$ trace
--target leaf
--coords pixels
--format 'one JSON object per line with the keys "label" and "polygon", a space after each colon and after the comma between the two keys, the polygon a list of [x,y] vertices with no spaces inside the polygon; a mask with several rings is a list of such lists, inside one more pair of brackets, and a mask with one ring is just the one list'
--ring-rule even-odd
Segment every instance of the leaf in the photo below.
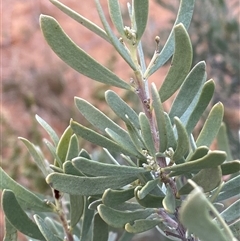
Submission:
{"label": "leaf", "polygon": [[121,13],[121,9],[118,0],[108,0],[108,6],[111,19],[114,25],[118,31],[121,36],[123,37],[125,35],[124,32],[124,28],[123,21]]}
{"label": "leaf", "polygon": [[[100,4],[99,0],[95,0],[96,5],[99,16],[106,32],[112,44],[117,51],[128,64],[134,71],[136,71],[136,67],[127,51],[124,46],[114,34],[107,21],[102,8]],[[124,88],[126,89],[130,89],[128,85],[128,88]]]}
{"label": "leaf", "polygon": [[128,189],[118,190],[108,189],[104,191],[102,198],[102,203],[107,206],[110,207],[114,207],[130,199],[134,196],[134,188],[130,188]]}
{"label": "leaf", "polygon": [[45,240],[42,234],[39,230],[37,225],[30,219],[19,204],[12,190],[4,189],[2,195],[2,205],[4,213],[11,225],[24,234],[35,239]]}
{"label": "leaf", "polygon": [[127,211],[119,211],[106,206],[103,204],[102,204],[98,206],[98,210],[99,214],[104,221],[109,225],[112,227],[117,228],[124,228],[125,224],[133,222],[134,220],[147,218],[149,216],[153,213],[154,213],[154,209],[148,209],[132,211],[133,212]]}
{"label": "leaf", "polygon": [[240,161],[238,160],[234,160],[236,161],[230,161],[226,162],[221,165],[222,175],[227,175],[235,173],[240,171]]}
{"label": "leaf", "polygon": [[[216,215],[217,211],[214,207],[208,200],[201,190],[197,185],[194,185],[194,189],[188,196],[180,209],[179,213],[179,217],[181,222],[189,231],[189,232],[194,234],[200,239],[206,241],[214,241],[212,240],[224,241],[233,240],[233,236],[226,232],[226,230],[221,230],[219,226],[212,219],[209,213],[211,211]],[[220,220],[218,216],[218,220],[224,223],[224,220]]]}
{"label": "leaf", "polygon": [[81,98],[75,97],[75,103],[78,109],[83,116],[94,126],[103,132],[105,132],[106,128],[108,128],[112,130],[118,134],[119,135],[125,138],[129,138],[127,132],[118,125],[108,117],[102,112],[85,100]]}
{"label": "leaf", "polygon": [[138,198],[141,199],[145,198],[159,183],[159,179],[153,179],[155,180],[151,180],[146,183],[141,189],[139,188],[138,187],[137,194]]}
{"label": "leaf", "polygon": [[232,157],[230,148],[227,134],[226,126],[223,122],[220,127],[219,131],[217,135],[217,141],[218,149],[226,152],[227,154],[227,161],[232,161],[233,159],[233,157]]}
{"label": "leaf", "polygon": [[175,163],[179,163],[179,162],[183,157],[189,150],[189,144],[190,146],[189,139],[189,138],[185,128],[178,117],[175,117],[174,120],[176,127],[178,135],[177,146],[172,158],[172,159]]}
{"label": "leaf", "polygon": [[130,139],[130,142],[127,137],[127,139],[119,135],[115,132],[112,130],[108,128],[106,128],[106,131],[109,136],[118,144],[121,149],[125,150],[126,153],[130,153],[131,156],[136,157],[139,159],[143,159],[144,160],[146,159],[144,155],[137,149]]}
{"label": "leaf", "polygon": [[63,169],[64,173],[72,175],[80,176],[84,176],[84,174],[78,170],[78,169],[74,167],[72,161],[66,161],[63,165]]}
{"label": "leaf", "polygon": [[[58,166],[61,166],[61,161],[56,152],[56,148],[55,145],[54,147],[52,143],[45,139],[43,140],[44,144],[45,144],[52,155],[54,159]],[[51,169],[53,166],[54,165],[50,165]],[[56,166],[53,168],[57,168]]]}
{"label": "leaf", "polygon": [[[68,126],[62,135],[60,139],[56,149],[56,153],[59,158],[61,162],[61,166],[59,167],[62,167],[63,163],[66,161],[67,153],[69,147],[69,143],[72,135],[73,133],[73,131],[70,126]],[[56,162],[55,165],[57,164]]]}
{"label": "leaf", "polygon": [[200,133],[196,141],[196,145],[199,146],[205,145],[205,146],[209,147],[215,138],[219,131],[222,121],[224,112],[224,108],[222,103],[219,102],[213,106],[209,114],[207,119],[204,124]]}
{"label": "leaf", "polygon": [[168,185],[167,184],[167,189],[165,198],[164,198],[162,203],[164,208],[166,211],[167,212],[171,214],[174,214],[176,210],[176,203],[175,194],[173,192],[172,188]]}
{"label": "leaf", "polygon": [[239,195],[239,187],[240,179],[240,175],[237,176],[227,181],[224,185],[216,200],[216,202],[219,202],[228,199],[237,195]]}
{"label": "leaf", "polygon": [[79,152],[79,144],[77,136],[75,135],[76,134],[72,135],[70,140],[68,149],[66,157],[66,160],[71,160],[76,157],[78,156]]}
{"label": "leaf", "polygon": [[79,221],[83,213],[84,209],[84,197],[80,195],[70,195],[70,224],[71,228],[74,228],[77,224]]}
{"label": "leaf", "polygon": [[190,155],[186,158],[186,162],[193,161],[203,157],[209,152],[209,148],[205,146],[199,146],[201,147],[197,147],[194,152],[189,154]]}
{"label": "leaf", "polygon": [[59,142],[59,138],[55,131],[52,128],[48,123],[39,116],[37,115],[35,115],[35,117],[39,124],[44,128],[51,138],[55,146],[57,146],[58,142]]}
{"label": "leaf", "polygon": [[[195,126],[201,117],[203,113],[206,109],[209,103],[212,98],[214,91],[214,84],[213,80],[210,80],[206,82],[203,87],[202,92],[198,100],[197,104],[192,112],[189,113],[191,113],[188,119],[186,126],[187,133],[190,134],[193,130]],[[189,111],[191,111],[190,109]]]}
{"label": "leaf", "polygon": [[168,143],[167,136],[168,130],[166,129],[165,116],[160,96],[154,83],[151,86],[152,99],[153,99],[152,105],[155,113],[158,130],[159,139],[160,141],[159,146],[159,150],[160,152],[164,152],[166,150],[167,146],[167,141]]}
{"label": "leaf", "polygon": [[59,9],[66,14],[79,23],[84,26],[88,29],[102,38],[107,41],[110,42],[110,41],[105,31],[95,24],[79,14],[79,13],[76,12],[62,3],[56,0],[50,0],[50,2],[56,6]]}
{"label": "leaf", "polygon": [[159,94],[163,103],[165,101],[172,96],[175,92],[181,85],[188,74],[192,64],[192,48],[190,39],[187,32],[182,23],[180,23],[174,27],[175,45],[175,50],[171,64],[170,68],[164,81],[159,91]]}
{"label": "leaf", "polygon": [[30,209],[35,211],[42,212],[54,212],[53,208],[49,205],[43,200],[33,193],[29,191],[22,186],[16,182],[9,176],[4,172],[2,168],[0,168],[0,175],[1,179],[0,186],[0,190],[7,189],[9,189],[13,191],[18,201],[22,207],[26,210]]}
{"label": "leaf", "polygon": [[46,163],[43,155],[40,149],[37,147],[32,143],[27,140],[27,139],[19,137],[20,140],[24,143],[28,150],[31,155],[39,168],[42,172],[45,178],[49,173],[50,175],[50,171],[47,167],[47,165]]}
{"label": "leaf", "polygon": [[82,195],[86,196],[102,194],[106,189],[110,188],[115,189],[120,188],[136,180],[137,178],[138,177],[131,175],[133,174],[127,174],[122,176],[92,177],[84,177],[69,175],[58,173],[51,173],[46,179],[47,183],[48,183],[55,189],[64,193],[68,193],[74,195]]}
{"label": "leaf", "polygon": [[239,220],[235,222],[229,226],[234,236],[238,241],[240,238],[240,218]]}
{"label": "leaf", "polygon": [[110,107],[118,117],[119,117],[125,122],[131,121],[137,129],[140,129],[140,127],[137,113],[124,101],[114,92],[111,90],[107,90],[105,93],[105,98],[107,102]]}
{"label": "leaf", "polygon": [[176,116],[180,118],[184,113],[192,102],[194,98],[201,89],[205,81],[206,75],[206,66],[205,62],[202,61],[195,65],[191,71],[187,76],[184,81],[177,95],[174,100],[169,113],[169,117],[173,123],[173,118]]}
{"label": "leaf", "polygon": [[149,152],[151,156],[155,156],[156,151],[155,148],[155,144],[153,138],[151,129],[149,121],[146,115],[146,114],[141,112],[139,115],[139,119],[141,130],[141,134],[146,147]]}
{"label": "leaf", "polygon": [[87,197],[85,197],[84,200],[84,208],[83,219],[81,229],[81,233],[80,240],[83,241],[88,240],[88,236],[91,229],[93,217],[94,217],[94,213],[95,211],[88,208],[89,204]]}
{"label": "leaf", "polygon": [[[219,167],[211,168],[207,168],[199,171],[192,179],[196,184],[202,188],[204,193],[209,192],[218,187],[221,182],[222,176],[221,168],[218,166]],[[190,193],[193,189],[192,185],[190,183],[186,183],[179,191],[179,195],[185,195]]]}
{"label": "leaf", "polygon": [[227,224],[233,223],[234,222],[238,220],[239,220],[240,216],[239,209],[240,211],[240,200],[237,200],[233,203],[222,212],[220,214],[221,216]]}
{"label": "leaf", "polygon": [[38,215],[34,215],[34,218],[38,226],[41,231],[41,232],[47,241],[60,241],[60,237],[59,239],[55,234],[53,234],[49,228],[45,223],[43,219],[39,216]]}
{"label": "leaf", "polygon": [[147,173],[148,171],[143,168],[120,165],[102,163],[100,162],[86,159],[86,158],[79,157],[74,159],[73,160],[73,165],[79,170],[84,173],[88,175],[99,176],[116,176],[127,175],[131,175],[135,176],[141,173]]}
{"label": "leaf", "polygon": [[[168,174],[171,176],[176,175],[180,175],[186,173],[200,171],[201,169],[210,168],[216,167],[222,164],[225,160],[226,156],[225,152],[219,151],[212,151],[203,157],[193,161],[189,162],[187,162],[176,165],[163,168],[162,167],[162,171],[172,171],[173,173]],[[174,172],[176,172],[178,173],[174,173]]]}
{"label": "leaf", "polygon": [[17,241],[17,229],[13,226],[12,225],[5,216],[4,221],[5,225],[4,230],[4,236],[3,241]]}
{"label": "leaf", "polygon": [[148,14],[149,2],[148,0],[134,0],[133,2],[134,12],[136,27],[136,36],[138,41],[140,40],[146,28],[148,18]]}
{"label": "leaf", "polygon": [[125,150],[116,143],[108,138],[88,128],[87,128],[80,124],[72,120],[71,119],[70,125],[74,132],[74,133],[78,135],[84,139],[98,146],[104,147],[108,149],[110,151],[117,153],[122,152],[128,155],[131,154]]}
{"label": "leaf", "polygon": [[125,89],[131,89],[130,85],[126,83],[109,70],[100,64],[74,43],[67,35],[63,30],[55,19],[49,16],[41,15],[40,18],[40,23],[43,34],[45,38],[49,45],[56,54],[66,63],[71,67],[80,73],[94,80],[110,85]]}
{"label": "leaf", "polygon": [[94,216],[93,233],[93,241],[108,241],[108,226],[102,219],[99,214],[100,213],[96,213]]}
{"label": "leaf", "polygon": [[177,24],[182,23],[187,30],[190,24],[193,13],[194,6],[195,0],[181,0],[176,20],[168,38],[155,63],[150,70],[147,77],[151,75],[156,71],[163,65],[165,64],[172,55],[174,51],[174,28]]}
{"label": "leaf", "polygon": [[171,147],[174,151],[175,150],[177,145],[177,141],[176,141],[173,129],[174,129],[172,125],[171,121],[167,113],[164,112],[165,122],[166,128],[165,128],[167,131],[167,146],[166,150]]}
{"label": "leaf", "polygon": [[153,228],[159,224],[161,222],[163,222],[159,219],[139,219],[141,220],[136,220],[132,223],[134,224],[127,223],[125,226],[125,230],[130,233],[139,233],[144,232]]}

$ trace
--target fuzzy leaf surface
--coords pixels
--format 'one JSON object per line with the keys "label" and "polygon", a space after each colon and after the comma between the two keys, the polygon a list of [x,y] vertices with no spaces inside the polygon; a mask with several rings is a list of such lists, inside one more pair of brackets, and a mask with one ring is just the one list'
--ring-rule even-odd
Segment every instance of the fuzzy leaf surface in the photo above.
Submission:
{"label": "fuzzy leaf surface", "polygon": [[151,75],[156,71],[163,65],[165,64],[172,55],[174,51],[175,46],[174,41],[174,26],[175,26],[180,23],[182,23],[187,30],[189,26],[192,18],[195,1],[196,0],[181,0],[176,20],[171,31],[167,40],[157,59],[155,64],[150,70],[148,75]]}
{"label": "fuzzy leaf surface", "polygon": [[41,15],[40,20],[41,28],[44,36],[49,45],[56,54],[66,63],[74,69],[80,73],[94,80],[121,88],[126,89],[131,89],[130,85],[126,83],[109,70],[100,64],[74,43],[67,35],[63,30],[55,19],[49,16]]}
{"label": "fuzzy leaf surface", "polygon": [[132,175],[133,174],[127,174],[120,176],[110,176],[92,177],[88,177],[68,175],[59,173],[51,173],[46,179],[47,183],[48,183],[54,188],[64,193],[68,193],[74,195],[82,195],[87,196],[101,194],[108,188],[116,189],[124,186],[131,183],[137,179],[137,177]]}
{"label": "fuzzy leaf surface", "polygon": [[192,64],[192,48],[190,39],[186,30],[183,24],[179,24],[174,27],[175,45],[175,50],[171,64],[170,68],[164,81],[159,91],[159,92],[162,102],[166,101],[166,100],[174,94],[181,85],[188,74]]}
{"label": "fuzzy leaf surface", "polygon": [[19,204],[14,194],[11,190],[5,189],[2,194],[2,206],[5,214],[9,222],[18,230],[24,234],[35,239],[45,240],[44,239],[44,237],[40,231],[38,227],[27,215]]}

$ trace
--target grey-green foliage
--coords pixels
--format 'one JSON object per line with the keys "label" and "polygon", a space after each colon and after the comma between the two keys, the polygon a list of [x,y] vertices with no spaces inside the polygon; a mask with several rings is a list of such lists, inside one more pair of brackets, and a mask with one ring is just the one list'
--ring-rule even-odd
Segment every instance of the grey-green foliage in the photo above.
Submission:
{"label": "grey-green foliage", "polygon": [[[50,0],[53,4],[69,16],[112,45],[133,71],[134,76],[132,82],[121,79],[110,70],[100,64],[72,41],[65,33],[55,18],[41,14],[40,23],[44,37],[54,52],[65,62],[82,74],[105,84],[125,89],[138,96],[143,109],[139,114],[116,93],[111,90],[106,91],[105,98],[108,105],[118,118],[117,123],[84,99],[76,97],[75,104],[80,112],[93,127],[88,128],[73,119],[60,138],[56,133],[44,120],[36,115],[36,119],[49,135],[52,141],[44,141],[52,156],[52,161],[46,160],[42,151],[28,140],[19,138],[26,146],[45,177],[54,196],[46,200],[43,195],[33,193],[14,181],[1,169],[2,207],[5,215],[5,234],[4,241],[17,241],[17,229],[29,238],[52,241],[57,240],[105,241],[117,239],[110,235],[111,230],[122,229],[122,234],[118,240],[125,241],[130,240],[136,234],[155,228],[159,231],[159,236],[165,235],[170,240],[213,241],[233,241],[239,238],[239,181],[240,162],[232,159],[226,136],[226,129],[223,123],[223,105],[218,103],[212,107],[200,133],[196,134],[194,129],[211,102],[215,86],[213,80],[207,80],[205,62],[200,62],[192,68],[192,46],[187,31],[193,12],[194,0],[181,0],[176,20],[168,39],[162,50],[156,50],[151,61],[146,68],[141,39],[147,26],[149,0],[134,0],[128,7],[131,26],[125,26],[121,13],[121,3],[117,0],[108,0],[109,15],[119,35],[115,35],[108,22],[99,0],[95,0],[97,10],[103,25],[103,29],[56,0]],[[158,87],[153,83],[149,89],[148,77],[160,68],[173,54],[171,65],[162,85]],[[103,160],[79,147],[79,136],[96,145],[104,148],[105,154]],[[237,200],[219,212],[215,207],[237,195]],[[177,91],[169,112],[164,109],[162,102],[167,101]],[[220,150],[211,150],[211,145],[216,138]],[[225,177],[226,183],[222,181],[224,175],[231,175]],[[158,36],[156,40],[158,46]]]}

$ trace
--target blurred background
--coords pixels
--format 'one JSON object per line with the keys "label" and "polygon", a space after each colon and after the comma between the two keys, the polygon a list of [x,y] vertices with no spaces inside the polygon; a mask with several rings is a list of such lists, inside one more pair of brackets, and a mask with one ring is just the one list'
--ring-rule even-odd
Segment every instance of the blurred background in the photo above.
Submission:
{"label": "blurred background", "polygon": [[[35,114],[39,115],[51,125],[60,136],[68,124],[71,117],[83,123],[84,121],[74,106],[73,97],[78,96],[86,99],[112,117],[116,118],[104,103],[104,93],[109,87],[93,81],[71,69],[57,57],[46,43],[39,28],[39,18],[40,14],[50,15],[57,19],[68,35],[83,49],[126,81],[129,81],[132,76],[131,71],[111,46],[60,11],[47,0],[9,0],[2,3],[1,63],[2,70],[1,77],[1,127],[0,131],[1,137],[0,153],[1,157],[1,165],[6,172],[19,182],[32,190],[44,193],[49,191],[42,177],[23,144],[18,140],[18,136],[24,137],[43,148],[42,139],[48,137],[35,120]],[[239,42],[240,6],[239,0],[216,0],[212,1],[202,0],[196,0],[194,15],[189,31],[193,46],[194,54],[193,65],[204,59],[207,65],[208,79],[213,78],[216,84],[216,92],[212,104],[222,100],[225,106],[225,120],[228,130],[230,145],[235,159],[240,158],[239,138],[240,118],[240,61]],[[143,38],[143,46],[148,63],[155,49],[154,37],[160,35],[162,48],[174,22],[180,0],[150,0],[150,14],[146,32]],[[93,0],[81,2],[74,0],[64,0],[63,3],[101,26],[94,4]],[[158,87],[167,73],[169,62],[150,78],[150,82],[154,81]],[[115,89],[125,100],[131,103],[136,99],[132,94],[121,90]],[[125,24],[129,23],[126,4],[127,0],[120,0]],[[3,234],[3,219],[0,213],[0,241]],[[102,1],[103,7],[107,13],[107,1]],[[171,100],[165,103],[165,109],[170,108]],[[144,236],[141,236],[136,240],[150,240]],[[85,147],[91,152],[92,145]],[[81,145],[86,145],[82,140]]]}

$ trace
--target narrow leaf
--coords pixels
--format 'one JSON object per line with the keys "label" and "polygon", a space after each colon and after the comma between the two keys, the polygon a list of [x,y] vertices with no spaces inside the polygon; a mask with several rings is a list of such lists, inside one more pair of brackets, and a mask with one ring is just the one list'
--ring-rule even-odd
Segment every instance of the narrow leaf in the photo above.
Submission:
{"label": "narrow leaf", "polygon": [[175,213],[176,209],[176,203],[175,194],[173,192],[172,188],[168,185],[167,184],[167,189],[165,198],[164,198],[162,203],[164,208],[168,213],[173,214]]}
{"label": "narrow leaf", "polygon": [[153,138],[149,121],[144,113],[140,113],[139,118],[140,125],[141,129],[141,133],[143,138],[143,140],[147,149],[151,155],[151,156],[155,156],[156,151],[155,148],[155,144]]}
{"label": "narrow leaf", "polygon": [[146,183],[141,189],[138,189],[137,194],[138,198],[141,199],[145,198],[159,183],[159,179],[153,179],[155,180],[151,180]]}
{"label": "narrow leaf", "polygon": [[78,156],[79,152],[79,144],[77,136],[75,135],[76,134],[72,135],[70,140],[68,149],[66,157],[66,160],[71,160],[76,157]]}
{"label": "narrow leaf", "polygon": [[189,138],[185,128],[178,117],[175,117],[174,120],[176,127],[178,135],[177,145],[176,149],[172,158],[174,162],[178,163],[189,150]]}
{"label": "narrow leaf", "polygon": [[176,149],[177,143],[174,133],[174,129],[168,114],[164,112],[166,129],[167,131],[167,146],[166,150],[171,147],[174,151]]}
{"label": "narrow leaf", "polygon": [[66,34],[55,19],[49,16],[41,15],[40,20],[41,28],[44,36],[49,45],[56,54],[66,63],[74,69],[80,73],[94,80],[121,88],[127,89],[131,89],[130,85],[126,83],[109,70],[100,64],[74,43]]}
{"label": "narrow leaf", "polygon": [[93,233],[93,241],[108,241],[108,226],[102,219],[99,214],[100,213],[96,213],[94,216]]}
{"label": "narrow leaf", "polygon": [[120,5],[118,0],[108,0],[108,6],[111,19],[114,25],[118,31],[121,36],[123,37],[124,35],[124,28],[122,16],[121,11]]}
{"label": "narrow leaf", "polygon": [[138,150],[137,149],[133,143],[132,143],[131,139],[129,140],[119,135],[111,129],[107,128],[106,131],[109,136],[124,150],[126,151],[124,152],[130,153],[130,155],[144,160],[145,158],[145,156]]}
{"label": "narrow leaf", "polygon": [[[45,139],[43,140],[44,144],[45,144],[52,155],[54,159],[58,166],[62,166],[60,165],[62,164],[61,161],[56,152],[56,148],[52,143]],[[50,165],[51,169],[53,166],[54,165]],[[56,165],[55,167],[57,168]]]}
{"label": "narrow leaf", "polygon": [[57,146],[58,142],[59,142],[59,138],[55,131],[52,128],[47,122],[40,117],[41,116],[36,115],[35,117],[39,124],[44,128],[51,138],[55,146]]}
{"label": "narrow leaf", "polygon": [[80,176],[84,176],[84,174],[78,170],[78,169],[74,167],[72,161],[66,161],[63,165],[63,169],[64,173],[72,175]]}
{"label": "narrow leaf", "polygon": [[[189,232],[194,234],[199,237],[199,239],[206,241],[211,241],[215,240],[222,241],[234,240],[232,234],[226,233],[225,234],[226,230],[221,230],[219,226],[212,219],[209,213],[211,210],[215,214],[218,212],[202,192],[199,187],[195,186],[194,190],[192,191],[183,204],[180,210],[180,220],[183,225],[189,230]],[[222,224],[225,220],[220,220]],[[219,216],[218,219],[219,220]]]}
{"label": "narrow leaf", "polygon": [[[207,168],[199,171],[192,179],[196,184],[202,188],[204,193],[209,192],[218,187],[221,182],[222,178],[222,174],[220,166],[212,168]],[[179,195],[185,195],[190,193],[193,189],[192,185],[190,183],[186,183],[179,191]]]}
{"label": "narrow leaf", "polygon": [[147,0],[134,0],[133,2],[134,12],[136,27],[136,32],[137,36],[136,36],[138,41],[140,40],[145,30],[147,24],[148,16],[149,1]]}
{"label": "narrow leaf", "polygon": [[[63,163],[66,161],[67,153],[69,147],[69,143],[73,132],[70,126],[68,126],[62,135],[59,141],[58,145],[56,149],[56,153],[59,158],[61,162],[61,166],[59,167],[62,167]],[[57,164],[56,162],[55,164]]]}
{"label": "narrow leaf", "polygon": [[59,238],[53,233],[52,232],[49,228],[45,223],[43,219],[39,216],[38,215],[34,215],[34,218],[38,226],[41,231],[41,232],[47,241],[60,241],[60,238]]}
{"label": "narrow leaf", "polygon": [[175,92],[181,85],[188,74],[192,64],[192,48],[190,39],[186,30],[185,29],[183,24],[179,24],[174,27],[175,45],[175,50],[171,64],[170,68],[164,81],[159,91],[160,96],[162,101],[163,102],[173,95]]}
{"label": "narrow leaf", "polygon": [[[124,46],[114,34],[107,21],[100,3],[99,0],[95,0],[96,5],[98,13],[103,25],[106,32],[112,44],[115,48],[117,51],[122,57],[129,65],[134,71],[136,71],[136,67],[127,51]],[[125,89],[129,89],[129,87]]]}
{"label": "narrow leaf", "polygon": [[109,225],[115,228],[124,228],[124,227],[126,223],[130,223],[138,219],[142,219],[146,218],[152,214],[153,212],[154,214],[154,209],[148,209],[132,211],[133,212],[125,211],[119,211],[106,206],[103,204],[102,204],[98,206],[98,211],[102,219]]}
{"label": "narrow leaf", "polygon": [[128,155],[131,154],[125,150],[116,143],[108,138],[88,128],[87,128],[80,124],[76,122],[71,120],[70,125],[73,130],[75,134],[79,135],[79,136],[88,141],[99,146],[107,148],[110,151],[117,153],[122,152]]}
{"label": "narrow leaf", "polygon": [[48,165],[45,161],[44,157],[40,149],[37,147],[32,143],[27,140],[27,139],[19,137],[20,140],[24,143],[28,150],[31,155],[39,168],[42,172],[45,178],[50,172],[50,171],[48,167],[46,166]]}
{"label": "narrow leaf", "polygon": [[150,70],[148,76],[152,75],[154,72],[158,70],[161,66],[165,64],[172,55],[174,51],[174,26],[175,26],[180,23],[182,23],[187,30],[189,26],[192,18],[195,1],[196,0],[181,0],[176,20],[168,38],[156,61],[156,62]]}
{"label": "narrow leaf", "polygon": [[[162,168],[163,171],[170,171],[177,172],[178,174],[179,175],[190,172],[195,172],[201,170],[201,169],[210,168],[216,167],[220,165],[225,161],[226,157],[226,156],[225,152],[219,151],[214,151],[210,152],[206,155],[205,156],[194,161],[182,163],[177,165],[168,167]],[[174,174],[170,174],[171,177]],[[175,174],[176,176],[176,173],[174,173]]]}
{"label": "narrow leaf", "polygon": [[161,96],[159,94],[155,85],[156,84],[152,84],[151,86],[151,90],[153,102],[152,104],[155,114],[157,123],[159,139],[160,139],[159,147],[159,151],[163,153],[167,148],[167,142],[168,142],[167,138],[167,134],[168,130],[166,129],[165,116],[161,100]]}
{"label": "narrow leaf", "polygon": [[221,217],[225,220],[225,222],[229,224],[234,222],[240,218],[240,212],[239,214],[240,206],[240,200],[237,200],[233,203],[222,212],[220,213]]}
{"label": "narrow leaf", "polygon": [[[95,211],[88,208],[89,206],[89,202],[87,198],[88,197],[84,197],[84,207],[83,220],[81,230],[81,234],[80,239],[81,241],[90,240],[88,239],[92,224],[93,216],[94,218],[94,213]],[[91,234],[90,235],[91,237]]]}
{"label": "narrow leaf", "polygon": [[220,192],[218,198],[217,196],[216,202],[219,202],[228,199],[237,195],[239,195],[239,187],[240,179],[240,175],[237,176],[227,181],[224,185]]}
{"label": "narrow leaf", "polygon": [[68,193],[74,195],[82,195],[87,196],[101,194],[108,188],[116,189],[124,186],[131,183],[137,179],[137,177],[132,175],[133,174],[127,174],[122,176],[92,177],[84,177],[69,175],[58,173],[51,173],[46,179],[47,183],[49,183],[55,189],[60,191],[64,193]]}
{"label": "narrow leaf", "polygon": [[194,98],[201,89],[205,81],[206,75],[206,66],[205,62],[202,61],[195,65],[191,71],[185,79],[182,86],[181,87],[178,94],[174,100],[169,113],[169,117],[173,123],[173,118],[176,116],[180,118],[184,113],[187,109],[190,103],[192,103],[192,102]]}
{"label": "narrow leaf", "polygon": [[232,161],[233,159],[233,157],[232,157],[230,148],[228,138],[226,127],[227,126],[223,123],[222,123],[217,136],[217,141],[218,149],[226,152],[227,154],[227,161]]}
{"label": "narrow leaf", "polygon": [[159,223],[163,221],[159,219],[139,219],[141,220],[136,220],[132,223],[134,224],[127,223],[125,226],[125,230],[130,233],[139,233],[144,232],[153,228],[159,224]]}
{"label": "narrow leaf", "polygon": [[202,129],[196,141],[196,145],[199,146],[205,145],[205,146],[209,147],[215,138],[218,133],[223,119],[224,109],[223,104],[219,102],[213,106],[208,116],[207,120],[206,120]]}
{"label": "narrow leaf", "polygon": [[[105,94],[105,98],[108,104],[118,117],[120,117],[123,121],[128,122],[128,120],[129,119],[134,125],[137,129],[140,129],[139,121],[138,120],[138,116],[136,112],[124,101],[114,92],[112,90],[108,90]],[[128,117],[128,119],[126,118]]]}
{"label": "narrow leaf", "polygon": [[206,109],[212,98],[214,92],[214,88],[215,88],[213,80],[209,80],[204,84],[201,95],[200,96],[196,106],[192,112],[187,122],[186,127],[187,133],[190,134],[193,130],[195,126],[201,117],[203,113]]}
{"label": "narrow leaf", "polygon": [[5,215],[4,222],[5,223],[4,230],[4,236],[3,241],[17,241],[17,229],[10,223],[6,217]]}
{"label": "narrow leaf", "polygon": [[105,129],[108,128],[112,130],[118,134],[126,138],[129,138],[126,131],[123,129],[108,117],[102,112],[98,109],[85,100],[81,98],[75,97],[75,103],[78,109],[83,116],[94,126],[103,132],[105,132]]}
{"label": "narrow leaf", "polygon": [[76,226],[80,219],[83,213],[84,207],[84,197],[80,195],[70,195],[70,224],[71,228],[74,228]]}
{"label": "narrow leaf", "polygon": [[103,193],[102,200],[103,204],[104,204],[109,207],[114,207],[129,200],[130,199],[134,196],[134,188],[129,188],[131,189],[119,190],[108,189]]}
{"label": "narrow leaf", "polygon": [[191,161],[193,161],[203,157],[209,152],[209,148],[205,146],[199,146],[201,147],[197,147],[195,151],[189,155],[186,159],[186,162]]}
{"label": "narrow leaf", "polygon": [[11,190],[5,189],[2,194],[2,205],[4,212],[5,215],[10,223],[18,230],[24,234],[35,239],[45,240],[42,234],[39,230],[37,225],[33,222],[23,210],[21,206],[19,204],[14,194]]}
{"label": "narrow leaf", "polygon": [[120,165],[108,164],[95,161],[86,159],[86,158],[79,157],[74,159],[73,160],[73,165],[83,173],[95,176],[115,176],[128,174],[131,175],[131,174],[135,176],[141,173],[144,173],[149,172],[143,168]]}
{"label": "narrow leaf", "polygon": [[87,28],[88,29],[102,38],[107,41],[110,42],[110,41],[105,31],[95,24],[81,15],[65,5],[57,0],[50,0],[50,2],[56,6],[59,9],[67,15],[69,16],[76,21]]}
{"label": "narrow leaf", "polygon": [[53,212],[54,210],[48,205],[47,205],[45,201],[41,199],[33,193],[29,191],[22,186],[16,182],[9,176],[4,172],[2,168],[0,168],[0,175],[1,179],[0,186],[0,190],[7,189],[9,189],[13,191],[17,199],[20,204],[25,210],[29,210],[29,209],[40,212]]}
{"label": "narrow leaf", "polygon": [[234,160],[236,161],[230,161],[226,162],[221,165],[222,175],[229,175],[240,171],[240,161],[238,160]]}

